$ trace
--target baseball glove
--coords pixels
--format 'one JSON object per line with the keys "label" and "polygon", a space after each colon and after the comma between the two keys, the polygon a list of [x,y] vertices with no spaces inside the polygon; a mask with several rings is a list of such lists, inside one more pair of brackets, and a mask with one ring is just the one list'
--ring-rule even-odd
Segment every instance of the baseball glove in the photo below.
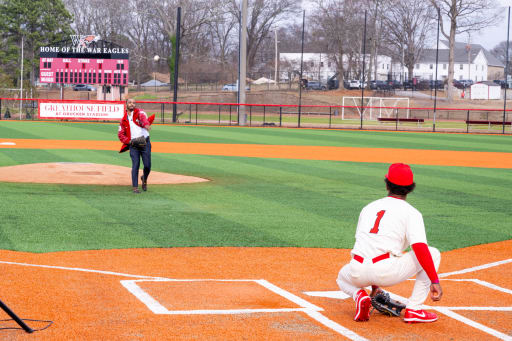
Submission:
{"label": "baseball glove", "polygon": [[135,138],[130,141],[130,146],[138,149],[141,150],[145,149],[146,145],[146,140],[144,136],[140,136],[140,137]]}
{"label": "baseball glove", "polygon": [[399,301],[393,300],[387,292],[381,291],[374,296],[371,300],[372,305],[375,310],[377,310],[383,314],[390,316],[394,316],[399,317],[401,312],[401,310],[405,309],[405,305]]}

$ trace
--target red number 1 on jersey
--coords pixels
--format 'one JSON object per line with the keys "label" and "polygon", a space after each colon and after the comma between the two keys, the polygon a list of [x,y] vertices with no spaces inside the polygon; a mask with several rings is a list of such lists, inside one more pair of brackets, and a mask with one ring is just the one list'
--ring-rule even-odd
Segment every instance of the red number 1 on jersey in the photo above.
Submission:
{"label": "red number 1 on jersey", "polygon": [[379,230],[379,228],[380,222],[382,218],[386,211],[385,210],[381,210],[376,214],[377,216],[376,220],[373,227],[370,231],[370,233],[374,233],[377,234]]}

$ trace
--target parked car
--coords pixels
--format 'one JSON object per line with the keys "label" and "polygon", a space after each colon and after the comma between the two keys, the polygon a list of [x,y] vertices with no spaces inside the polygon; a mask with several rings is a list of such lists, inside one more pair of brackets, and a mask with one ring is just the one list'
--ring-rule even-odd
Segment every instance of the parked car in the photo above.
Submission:
{"label": "parked car", "polygon": [[360,87],[361,82],[358,80],[348,80],[348,89],[359,89]]}
{"label": "parked car", "polygon": [[400,81],[396,80],[392,80],[388,81],[389,86],[393,89],[400,89],[402,87],[402,83],[401,85]]}
{"label": "parked car", "polygon": [[73,91],[94,91],[95,89],[91,85],[85,84],[77,84],[73,86]]}
{"label": "parked car", "polygon": [[[231,84],[226,84],[222,87],[222,91],[238,91],[238,85],[235,83]],[[249,86],[246,86],[245,90],[250,90]]]}
{"label": "parked car", "polygon": [[430,89],[439,89],[443,90],[444,88],[444,82],[442,80],[438,80],[434,81],[435,80],[430,80]]}
{"label": "parked car", "polygon": [[327,90],[327,87],[320,82],[316,81],[310,81],[307,83],[306,90]]}
{"label": "parked car", "polygon": [[406,90],[411,89],[411,91],[414,87],[414,84],[412,80],[407,80],[403,82],[403,89]]}
{"label": "parked car", "polygon": [[471,80],[454,80],[453,83],[454,86],[460,89],[462,89],[470,87],[473,83],[473,81]]}
{"label": "parked car", "polygon": [[[493,80],[493,82],[501,86],[502,90],[503,89],[507,86],[507,81],[505,80]],[[512,88],[512,81],[509,81],[508,83],[508,87],[509,89]]]}
{"label": "parked car", "polygon": [[375,90],[391,90],[391,85],[386,81],[379,80],[375,80],[370,82],[370,89]]}

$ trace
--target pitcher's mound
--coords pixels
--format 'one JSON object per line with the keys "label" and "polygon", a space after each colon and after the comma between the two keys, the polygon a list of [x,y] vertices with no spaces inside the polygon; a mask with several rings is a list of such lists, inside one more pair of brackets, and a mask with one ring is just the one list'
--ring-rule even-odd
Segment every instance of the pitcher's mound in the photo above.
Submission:
{"label": "pitcher's mound", "polygon": [[[106,164],[66,162],[58,162],[56,163],[40,163],[20,165],[14,166],[0,167],[0,181],[7,182],[40,183],[75,184],[118,185],[124,185],[131,186],[131,168]],[[152,171],[149,176],[148,180],[148,184],[178,184],[202,182],[209,181],[202,178]],[[139,171],[139,184],[142,173],[142,170]]]}

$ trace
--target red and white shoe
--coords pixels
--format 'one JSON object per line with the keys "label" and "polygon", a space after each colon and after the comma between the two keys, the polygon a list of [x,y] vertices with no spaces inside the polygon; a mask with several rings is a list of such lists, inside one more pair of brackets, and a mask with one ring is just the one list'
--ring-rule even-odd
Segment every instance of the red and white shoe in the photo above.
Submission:
{"label": "red and white shoe", "polygon": [[424,310],[420,310],[406,309],[405,312],[404,318],[404,322],[411,323],[425,323],[434,322],[438,320],[438,316],[434,313],[428,312]]}
{"label": "red and white shoe", "polygon": [[371,302],[371,297],[367,294],[365,290],[362,289],[357,292],[356,297],[356,313],[354,317],[355,322],[356,321],[368,321],[370,316],[370,309],[372,305]]}

